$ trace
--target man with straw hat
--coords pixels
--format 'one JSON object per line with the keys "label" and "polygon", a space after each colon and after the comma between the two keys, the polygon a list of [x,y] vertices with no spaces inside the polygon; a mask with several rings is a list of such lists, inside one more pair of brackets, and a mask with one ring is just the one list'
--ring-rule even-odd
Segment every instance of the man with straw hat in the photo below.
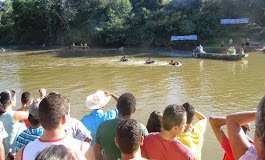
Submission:
{"label": "man with straw hat", "polygon": [[108,103],[112,96],[117,102],[119,98],[119,97],[114,94],[109,92],[97,91],[96,93],[88,96],[86,100],[86,105],[88,108],[93,110],[89,115],[85,115],[81,120],[81,121],[88,130],[91,131],[91,135],[93,139],[91,143],[91,146],[95,145],[94,144],[94,140],[97,129],[100,124],[104,121],[117,118],[118,112],[119,111],[115,108],[114,110],[109,110],[108,112],[104,113],[103,110],[104,106]]}

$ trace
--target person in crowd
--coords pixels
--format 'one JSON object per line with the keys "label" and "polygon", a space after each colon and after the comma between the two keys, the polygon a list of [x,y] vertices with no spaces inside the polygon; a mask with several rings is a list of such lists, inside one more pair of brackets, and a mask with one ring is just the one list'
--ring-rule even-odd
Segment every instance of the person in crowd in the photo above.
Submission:
{"label": "person in crowd", "polygon": [[[264,127],[265,121],[265,95],[261,100],[257,108],[257,111],[242,112],[238,113],[231,114],[226,117],[227,130],[230,143],[233,154],[235,159],[250,159],[252,160],[265,159],[265,153],[264,155],[265,147],[265,131]],[[241,126],[247,123],[254,121],[256,119],[255,125],[254,146],[250,143],[246,137],[242,129],[241,131]]]}
{"label": "person in crowd", "polygon": [[[70,103],[68,99],[67,100],[69,104],[67,107],[68,111],[67,116],[68,114],[68,121],[66,121],[65,128],[65,132],[66,136],[69,136],[74,138],[80,140],[90,143],[91,143],[92,139],[91,134],[91,132],[87,130],[85,126],[78,120],[74,118],[70,117]],[[48,94],[50,95],[59,94],[58,92],[52,92]]]}
{"label": "person in crowd", "polygon": [[0,120],[0,160],[5,160],[5,149],[3,143],[3,139],[7,137],[8,137],[8,135],[4,127],[2,122]]}
{"label": "person in crowd", "polygon": [[177,159],[186,160],[193,160],[194,158],[192,151],[178,140],[177,137],[178,136],[182,134],[185,128],[186,122],[186,112],[182,105],[170,105],[165,108],[163,115],[163,121],[162,119],[163,128],[161,132],[157,133],[151,133],[144,138],[144,142],[142,147],[141,148],[142,157],[145,158],[150,159],[169,160],[179,158]]}
{"label": "person in crowd", "polygon": [[198,47],[196,47],[196,51],[199,53],[204,54],[202,53],[206,53],[203,49],[202,45],[200,43]]}
{"label": "person in crowd", "polygon": [[35,140],[43,135],[43,128],[42,128],[39,120],[38,111],[40,101],[36,101],[31,104],[29,108],[29,114],[28,119],[32,126],[30,126],[19,135],[16,140],[16,153],[22,148],[30,142]]}
{"label": "person in crowd", "polygon": [[20,123],[19,121],[22,121],[27,119],[29,114],[25,111],[13,111],[12,108],[16,106],[16,95],[15,91],[11,90],[7,90],[0,93],[0,120],[3,124],[5,129],[8,134],[8,138],[7,136],[3,141],[5,150],[5,154],[6,156],[10,148],[11,149],[13,154],[15,151],[15,142],[18,136],[26,127],[24,123]]}
{"label": "person in crowd", "polygon": [[249,48],[250,38],[248,36],[246,39],[246,47]]}
{"label": "person in crowd", "polygon": [[245,43],[245,39],[243,37],[241,41],[242,43],[242,49],[244,47]]}
{"label": "person in crowd", "polygon": [[41,101],[46,95],[46,89],[42,88],[39,89],[40,98],[37,99],[37,101]]}
{"label": "person in crowd", "polygon": [[[188,103],[184,103],[183,106],[186,112],[187,118],[186,125],[184,131],[178,138],[178,140],[191,149],[193,153],[195,160],[201,160],[201,152],[203,144],[203,136],[206,129],[207,123],[207,117],[205,116],[201,113],[197,111],[195,111],[194,107]],[[192,126],[192,121],[193,123],[195,115],[199,120],[199,121],[193,125]]]}
{"label": "person in crowd", "polygon": [[231,37],[229,40],[229,47],[232,47],[233,43],[233,41]]}
{"label": "person in crowd", "polygon": [[71,45],[74,47],[76,46],[75,42]]}
{"label": "person in crowd", "polygon": [[146,127],[149,133],[156,132],[161,132],[162,128],[162,113],[161,113],[157,111],[153,111],[150,115]]}
{"label": "person in crowd", "polygon": [[106,106],[109,101],[111,98],[112,96],[117,102],[119,97],[114,94],[109,92],[97,91],[96,93],[88,96],[86,100],[86,105],[89,109],[93,110],[89,115],[85,115],[81,120],[81,121],[84,125],[91,133],[92,139],[91,146],[95,145],[94,144],[94,140],[97,129],[100,124],[104,121],[117,118],[118,114],[118,112],[117,108],[116,108],[105,113],[103,112],[104,106]]}
{"label": "person in crowd", "polygon": [[140,160],[144,159],[141,157],[141,151],[140,146],[142,146],[143,142],[143,138],[141,135],[141,127],[139,123],[136,120],[132,119],[128,119],[119,122],[116,128],[116,135],[115,142],[117,146],[120,150],[121,152],[121,160],[128,160],[135,159]]}
{"label": "person in crowd", "polygon": [[[232,152],[229,140],[222,129],[221,130],[221,126],[227,125],[226,124],[226,117],[209,117],[209,121],[217,139],[221,145],[225,152],[223,159],[224,160],[233,160],[235,159]],[[241,127],[245,134],[246,134],[247,130],[249,130],[250,123],[249,123],[244,126],[241,126]],[[253,145],[254,143],[247,135],[246,136],[249,142]]]}
{"label": "person in crowd", "polygon": [[[136,110],[136,100],[134,96],[130,93],[123,93],[119,98],[117,103],[118,117],[118,118],[111,120],[105,121],[100,124],[97,130],[95,138],[94,149],[95,155],[97,160],[102,160],[104,155],[104,160],[116,160],[121,158],[121,153],[119,149],[115,144],[114,140],[116,136],[116,127],[121,120],[131,119],[133,114]],[[143,124],[140,124],[142,129],[142,135],[145,136],[149,133],[148,132],[146,128]],[[104,154],[103,156],[102,150],[104,150]]]}
{"label": "person in crowd", "polygon": [[93,150],[89,143],[83,142],[79,140],[75,139],[71,137],[65,136],[65,132],[64,127],[66,123],[70,118],[68,113],[70,107],[69,100],[63,96],[59,94],[54,93],[47,96],[40,102],[38,111],[39,115],[39,119],[42,125],[43,129],[43,135],[38,139],[32,142],[27,144],[23,149],[20,149],[16,155],[16,160],[25,159],[30,160],[36,158],[39,153],[45,149],[45,148],[54,144],[58,145],[61,144],[66,146],[67,148],[76,150],[78,149],[84,155],[86,159],[94,160],[95,159]]}
{"label": "person in crowd", "polygon": [[221,47],[223,51],[224,49],[224,41],[222,39],[221,43]]}
{"label": "person in crowd", "polygon": [[[28,111],[29,107],[33,102],[34,97],[32,93],[27,91],[26,91],[22,93],[21,97],[21,101],[22,107],[16,111]],[[25,121],[24,119],[24,122],[26,126],[27,127],[31,125],[31,124],[27,118]]]}

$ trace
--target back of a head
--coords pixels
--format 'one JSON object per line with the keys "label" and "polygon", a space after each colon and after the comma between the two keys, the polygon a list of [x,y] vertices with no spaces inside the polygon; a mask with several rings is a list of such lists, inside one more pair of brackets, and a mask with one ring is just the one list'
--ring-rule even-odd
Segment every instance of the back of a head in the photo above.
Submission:
{"label": "back of a head", "polygon": [[41,152],[38,155],[35,159],[36,160],[72,160],[71,155],[68,151],[66,147],[63,145],[52,145],[46,148]]}
{"label": "back of a head", "polygon": [[27,91],[26,91],[22,93],[21,98],[21,102],[23,106],[25,104],[32,100],[34,99],[32,98],[34,98],[32,93]]}
{"label": "back of a head", "polygon": [[59,94],[50,94],[44,98],[40,103],[39,108],[39,119],[44,129],[48,130],[52,130],[58,127],[62,119],[65,114],[68,114],[69,102],[65,97]]}
{"label": "back of a head", "polygon": [[29,107],[29,114],[28,119],[32,126],[34,127],[38,127],[40,124],[38,110],[40,102],[41,101],[34,101]]}
{"label": "back of a head", "polygon": [[164,111],[162,120],[163,128],[168,131],[172,129],[175,125],[180,126],[183,121],[184,117],[185,115],[186,117],[186,112],[184,108],[180,105],[178,105],[172,104],[174,105],[170,105],[166,107]]}
{"label": "back of a head", "polygon": [[119,122],[116,128],[116,135],[118,144],[120,149],[122,153],[127,154],[134,154],[138,149],[140,145],[141,137],[141,127],[139,123],[135,120],[131,119],[126,119],[128,120],[123,120]]}
{"label": "back of a head", "polygon": [[134,96],[130,93],[125,93],[121,95],[118,100],[117,105],[117,109],[120,115],[121,114],[123,116],[130,116],[132,114],[136,107],[136,100]]}
{"label": "back of a head", "polygon": [[15,98],[15,91],[11,90],[7,90],[0,93],[0,114],[1,116],[4,112],[5,114],[5,108],[9,105],[11,100]]}
{"label": "back of a head", "polygon": [[182,105],[184,108],[187,114],[186,113],[187,117],[187,122],[185,123],[190,124],[191,124],[193,120],[195,115],[195,111],[194,107],[187,102]]}
{"label": "back of a head", "polygon": [[150,116],[148,120],[147,126],[146,127],[149,133],[156,132],[160,132],[162,129],[162,113],[155,111],[153,111],[150,115]]}
{"label": "back of a head", "polygon": [[261,142],[265,143],[265,126],[264,128],[265,124],[265,95],[260,102],[257,108],[256,119],[255,125],[256,127],[256,131],[257,135],[261,141]]}

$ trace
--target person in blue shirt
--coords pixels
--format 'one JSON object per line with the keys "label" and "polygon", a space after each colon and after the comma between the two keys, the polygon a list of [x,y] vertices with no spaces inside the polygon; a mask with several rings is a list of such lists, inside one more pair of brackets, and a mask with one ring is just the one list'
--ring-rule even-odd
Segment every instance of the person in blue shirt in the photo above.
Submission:
{"label": "person in blue shirt", "polygon": [[91,143],[91,146],[95,145],[94,144],[94,140],[97,129],[100,124],[104,121],[117,118],[118,112],[118,111],[116,108],[112,110],[110,110],[105,113],[103,111],[104,106],[108,103],[112,96],[117,102],[119,98],[119,97],[114,94],[109,92],[97,91],[96,93],[88,96],[86,100],[86,105],[88,108],[93,110],[89,115],[85,115],[81,120],[81,121],[88,130],[91,131],[91,135],[93,139]]}

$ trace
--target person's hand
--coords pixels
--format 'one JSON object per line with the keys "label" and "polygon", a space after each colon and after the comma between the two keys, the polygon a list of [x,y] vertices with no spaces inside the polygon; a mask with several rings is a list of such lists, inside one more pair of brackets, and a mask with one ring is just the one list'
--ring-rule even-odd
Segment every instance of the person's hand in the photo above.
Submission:
{"label": "person's hand", "polygon": [[15,154],[12,154],[12,149],[10,148],[8,153],[6,157],[6,160],[14,160],[15,158]]}
{"label": "person's hand", "polygon": [[46,96],[46,89],[42,88],[40,90],[39,88],[40,97],[43,98]]}
{"label": "person's hand", "polygon": [[112,96],[112,93],[107,91],[104,92],[105,96]]}

